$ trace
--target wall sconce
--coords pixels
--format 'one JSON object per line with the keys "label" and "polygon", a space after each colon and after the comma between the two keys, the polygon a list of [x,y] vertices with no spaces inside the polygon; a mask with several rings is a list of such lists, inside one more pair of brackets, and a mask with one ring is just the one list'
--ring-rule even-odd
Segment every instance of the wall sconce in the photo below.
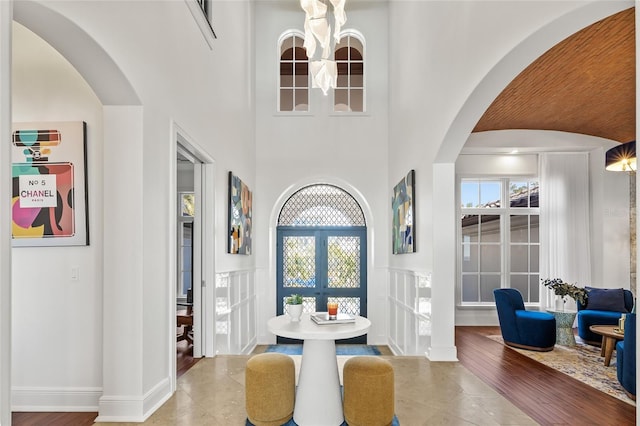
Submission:
{"label": "wall sconce", "polygon": [[606,170],[613,171],[636,171],[636,141],[632,141],[630,142],[624,143],[610,149],[606,153],[605,166]]}

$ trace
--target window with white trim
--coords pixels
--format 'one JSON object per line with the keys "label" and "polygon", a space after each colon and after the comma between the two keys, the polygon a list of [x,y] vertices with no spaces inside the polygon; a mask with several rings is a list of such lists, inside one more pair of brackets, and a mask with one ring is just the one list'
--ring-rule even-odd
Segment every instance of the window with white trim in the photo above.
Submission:
{"label": "window with white trim", "polygon": [[309,64],[307,54],[303,46],[304,42],[304,37],[296,32],[285,35],[281,40],[279,48],[280,58],[278,110],[282,112],[301,111],[309,111]]}
{"label": "window with white trim", "polygon": [[334,92],[334,112],[364,112],[365,103],[364,68],[364,44],[362,39],[354,33],[346,31],[335,48],[335,59],[338,71],[337,86]]}
{"label": "window with white trim", "polygon": [[516,288],[521,292],[525,303],[540,303],[539,252],[539,187],[537,178],[523,178],[473,179],[461,178],[459,187],[461,216],[459,230],[459,287],[461,305],[494,304],[493,288]]}
{"label": "window with white trim", "polygon": [[176,294],[177,298],[186,299],[188,290],[192,289],[193,273],[193,226],[195,211],[195,197],[193,192],[179,192],[178,239],[177,237],[178,249],[178,269],[177,290]]}

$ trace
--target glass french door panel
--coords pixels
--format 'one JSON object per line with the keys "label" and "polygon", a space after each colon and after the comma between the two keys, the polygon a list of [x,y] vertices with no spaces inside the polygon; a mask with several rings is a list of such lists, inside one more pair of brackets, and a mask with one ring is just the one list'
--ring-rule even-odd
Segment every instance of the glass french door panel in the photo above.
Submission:
{"label": "glass french door panel", "polygon": [[530,302],[529,293],[529,275],[517,275],[511,274],[510,279],[510,287],[519,291],[522,295],[524,302]]}
{"label": "glass french door panel", "polygon": [[[317,302],[316,297],[303,297],[303,313],[311,313],[316,312],[316,306]],[[288,304],[286,304],[286,300],[288,296],[282,298],[282,310],[283,314],[288,314]]]}
{"label": "glass french door panel", "polygon": [[465,243],[469,243],[478,242],[479,238],[478,233],[479,233],[479,229],[478,225],[480,216],[478,215],[466,215],[461,219],[462,235],[462,241]]}
{"label": "glass french door panel", "polygon": [[500,287],[500,275],[496,274],[497,275],[480,275],[480,290],[481,302],[494,302],[493,290]]}
{"label": "glass french door panel", "polygon": [[501,219],[499,215],[480,215],[481,225],[480,231],[481,237],[481,242],[485,243],[490,242],[501,242]]}
{"label": "glass french door panel", "polygon": [[481,245],[480,248],[480,271],[485,272],[501,272],[501,246],[497,244],[485,245]]}
{"label": "glass french door panel", "polygon": [[327,299],[328,302],[338,302],[338,313],[344,313],[354,315],[360,315],[360,297],[333,297],[329,296]]}
{"label": "glass french door panel", "polygon": [[533,243],[539,243],[539,216],[537,215],[531,215],[530,218],[530,242]]}
{"label": "glass french door panel", "polygon": [[359,236],[329,236],[327,240],[328,247],[327,260],[328,269],[327,274],[329,288],[360,288],[360,257],[361,249]]}
{"label": "glass french door panel", "polygon": [[283,282],[282,284],[284,288],[316,288],[316,242],[314,236],[285,236],[283,239]]}
{"label": "glass french door panel", "polygon": [[539,245],[531,245],[530,247],[529,245],[530,251],[530,272],[539,272],[539,251],[540,249]]}
{"label": "glass french door panel", "polygon": [[462,302],[478,302],[479,300],[478,281],[478,277],[475,273],[474,275],[462,275]]}
{"label": "glass french door panel", "polygon": [[478,244],[462,244],[462,272],[478,272],[479,263],[478,258]]}
{"label": "glass french door panel", "polygon": [[532,303],[536,303],[540,301],[540,292],[539,294],[540,286],[540,278],[538,274],[531,274],[529,277],[531,295],[530,298],[530,302]]}
{"label": "glass french door panel", "polygon": [[512,243],[529,243],[529,216],[525,215],[510,215],[510,237]]}
{"label": "glass french door panel", "polygon": [[510,258],[511,263],[510,272],[529,272],[529,246],[525,245],[511,245],[511,249]]}

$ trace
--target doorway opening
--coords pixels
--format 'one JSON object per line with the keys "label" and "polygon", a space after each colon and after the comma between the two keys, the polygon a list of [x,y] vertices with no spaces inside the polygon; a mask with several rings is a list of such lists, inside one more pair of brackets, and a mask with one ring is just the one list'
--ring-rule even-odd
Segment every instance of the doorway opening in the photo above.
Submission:
{"label": "doorway opening", "polygon": [[177,378],[204,356],[214,356],[215,338],[214,327],[206,324],[212,324],[215,316],[215,265],[205,259],[214,259],[215,215],[214,191],[215,185],[215,167],[214,160],[195,144],[177,124],[173,123],[175,138],[176,166],[175,178],[172,190],[172,216],[175,227],[171,234],[172,244],[172,257],[176,261],[172,264],[169,306],[171,316],[176,319],[171,328],[171,365],[172,386],[175,391]]}
{"label": "doorway opening", "polygon": [[177,273],[176,304],[176,376],[179,377],[183,374],[197,362],[198,358],[194,358],[194,310],[193,295],[194,273],[194,223],[197,215],[201,214],[196,209],[195,180],[195,164],[192,157],[185,154],[179,145],[177,155],[177,193],[178,197],[177,228],[177,256],[176,269]]}
{"label": "doorway opening", "polygon": [[[339,312],[367,317],[367,233],[364,213],[355,198],[339,187],[327,184],[315,184],[300,189],[285,202],[279,214],[277,230],[277,273],[276,310],[279,316],[287,311],[286,298],[292,294],[300,294],[303,298],[303,312],[326,311],[327,302],[337,302]],[[340,342],[341,343],[366,343],[366,335]],[[291,339],[278,337],[278,343],[292,343]]]}

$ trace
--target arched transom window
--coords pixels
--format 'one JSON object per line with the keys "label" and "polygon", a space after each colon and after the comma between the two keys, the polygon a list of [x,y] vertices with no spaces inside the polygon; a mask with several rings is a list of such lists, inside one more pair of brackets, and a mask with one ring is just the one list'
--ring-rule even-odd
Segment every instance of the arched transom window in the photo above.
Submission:
{"label": "arched transom window", "polygon": [[278,226],[362,226],[366,226],[364,215],[360,206],[354,198],[347,192],[335,186],[327,184],[316,184],[301,189],[292,195],[283,206],[278,219]]}
{"label": "arched transom window", "polygon": [[293,33],[287,35],[281,39],[280,46],[279,101],[279,111],[285,112],[294,111],[309,111],[309,91],[308,60],[306,52],[303,46],[304,38],[301,34]]}
{"label": "arched transom window", "polygon": [[363,41],[355,34],[349,32],[342,36],[335,49],[335,58],[338,70],[337,85],[334,98],[334,112],[364,112],[365,99],[364,80],[364,48]]}

